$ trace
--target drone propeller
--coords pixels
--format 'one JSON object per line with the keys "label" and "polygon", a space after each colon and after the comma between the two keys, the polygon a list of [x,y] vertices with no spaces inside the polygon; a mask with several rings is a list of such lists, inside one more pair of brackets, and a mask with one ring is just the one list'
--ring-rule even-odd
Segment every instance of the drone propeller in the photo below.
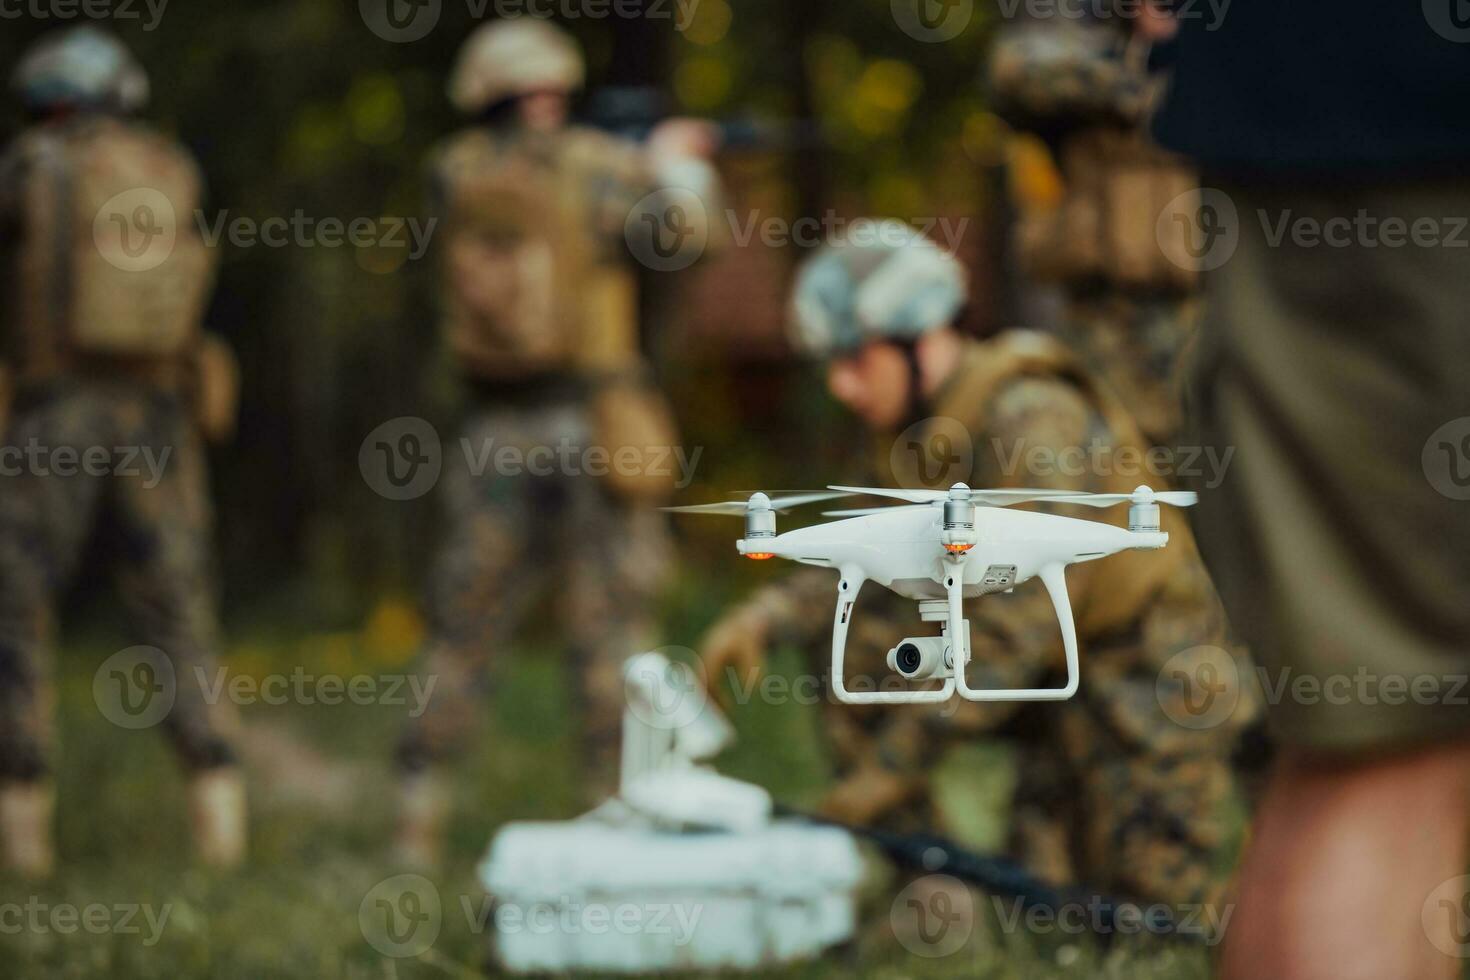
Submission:
{"label": "drone propeller", "polygon": [[829,489],[856,495],[869,495],[894,498],[918,505],[942,504],[952,498],[952,494],[957,490],[962,491],[971,503],[993,506],[1006,506],[1038,500],[1049,500],[1055,497],[1072,495],[1072,491],[1026,488],[1002,489],[970,489],[958,485],[949,490],[869,488],[834,486]]}
{"label": "drone propeller", "polygon": [[706,504],[662,508],[665,512],[690,514],[718,515],[742,517],[752,510],[767,510],[779,513],[797,507],[813,503],[850,496],[848,492],[822,492],[789,496],[772,499],[761,493],[756,493],[747,501],[729,501]]}
{"label": "drone propeller", "polygon": [[1111,507],[1126,503],[1137,505],[1164,504],[1179,507],[1187,507],[1195,505],[1198,501],[1198,494],[1192,491],[1156,491],[1146,486],[1140,486],[1131,493],[1093,494],[1080,494],[1060,496],[1048,498],[1048,502],[1055,503],[1077,504],[1100,508]]}
{"label": "drone propeller", "polygon": [[910,504],[897,506],[864,508],[823,512],[822,517],[844,518],[868,516],[879,514],[893,513],[924,508],[928,508],[928,504]]}

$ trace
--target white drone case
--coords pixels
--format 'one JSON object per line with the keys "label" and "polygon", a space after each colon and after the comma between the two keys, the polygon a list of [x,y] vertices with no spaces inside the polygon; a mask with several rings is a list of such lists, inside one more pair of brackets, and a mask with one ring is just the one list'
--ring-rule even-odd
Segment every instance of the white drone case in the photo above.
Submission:
{"label": "white drone case", "polygon": [[[855,927],[855,893],[862,874],[862,861],[852,836],[840,830],[781,821],[747,832],[674,832],[649,826],[618,826],[587,819],[558,823],[509,824],[496,837],[480,869],[480,881],[497,902],[494,956],[505,969],[520,973],[584,970],[631,974],[677,970],[754,969],[813,956],[852,937]],[[514,915],[500,914],[509,905]]]}
{"label": "white drone case", "polygon": [[723,776],[697,762],[714,756],[733,739],[733,729],[695,683],[691,672],[658,653],[643,653],[626,663],[620,794],[586,816],[568,822],[510,823],[497,834],[479,870],[482,885],[496,901],[493,955],[506,970],[523,973],[580,970],[635,974],[674,970],[752,969],[814,956],[854,935],[856,893],[864,866],[854,838],[846,830],[771,819],[771,798],[763,788]]}

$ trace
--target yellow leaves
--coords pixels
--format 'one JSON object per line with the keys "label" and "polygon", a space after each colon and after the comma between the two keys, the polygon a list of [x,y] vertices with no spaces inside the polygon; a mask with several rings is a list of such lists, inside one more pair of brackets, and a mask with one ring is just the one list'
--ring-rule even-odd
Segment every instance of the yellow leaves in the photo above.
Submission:
{"label": "yellow leaves", "polygon": [[363,630],[362,643],[365,654],[372,663],[391,666],[399,666],[407,663],[414,657],[423,641],[425,630],[423,621],[414,605],[400,598],[388,598],[379,602],[368,618]]}
{"label": "yellow leaves", "polygon": [[678,19],[677,24],[685,39],[697,45],[706,46],[716,44],[725,38],[733,22],[733,12],[728,0],[676,0]]}
{"label": "yellow leaves", "polygon": [[853,43],[845,38],[823,37],[814,40],[808,47],[809,66],[817,96],[825,114],[838,129],[864,142],[892,139],[903,130],[923,89],[923,80],[916,68],[908,62],[892,58],[865,59]]}
{"label": "yellow leaves", "polygon": [[397,81],[390,75],[380,73],[357,79],[351,87],[346,99],[346,110],[355,138],[368,145],[377,146],[389,144],[401,139],[404,133],[406,116],[405,104]]}
{"label": "yellow leaves", "polygon": [[986,111],[976,111],[966,117],[961,129],[961,145],[969,160],[981,166],[993,165],[1001,161],[1005,153],[1009,128],[996,114]]}
{"label": "yellow leaves", "polygon": [[1047,212],[1059,206],[1065,193],[1064,181],[1047,146],[1038,138],[1028,135],[1017,135],[1007,140],[1005,147],[1012,198],[1027,212]]}
{"label": "yellow leaves", "polygon": [[732,75],[728,64],[716,55],[700,54],[685,60],[677,67],[674,79],[675,92],[681,105],[693,111],[709,111],[719,106],[728,97],[732,83]]}

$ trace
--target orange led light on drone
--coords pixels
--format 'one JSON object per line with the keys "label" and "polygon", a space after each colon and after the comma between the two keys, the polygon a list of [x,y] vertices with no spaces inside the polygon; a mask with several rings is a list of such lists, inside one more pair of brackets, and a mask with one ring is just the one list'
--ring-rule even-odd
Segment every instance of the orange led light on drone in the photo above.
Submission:
{"label": "orange led light on drone", "polygon": [[972,548],[974,544],[968,543],[955,543],[953,544],[945,544],[944,547],[948,552],[957,554],[966,552]]}
{"label": "orange led light on drone", "polygon": [[746,557],[753,560],[768,560],[774,557],[773,553],[754,552],[746,554]]}

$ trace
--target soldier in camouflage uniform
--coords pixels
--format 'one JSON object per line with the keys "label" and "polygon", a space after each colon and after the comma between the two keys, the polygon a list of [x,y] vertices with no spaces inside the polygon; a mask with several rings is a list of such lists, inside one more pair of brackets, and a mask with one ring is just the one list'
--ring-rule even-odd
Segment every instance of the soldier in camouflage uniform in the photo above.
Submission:
{"label": "soldier in camouflage uniform", "polygon": [[1191,214],[1198,180],[1182,159],[1155,146],[1144,131],[1165,79],[1149,69],[1149,42],[1170,24],[1145,3],[1134,17],[1019,16],[1001,27],[990,57],[990,79],[996,109],[1014,128],[1044,139],[1062,173],[1062,200],[1045,205],[1021,201],[1014,243],[1021,274],[1062,287],[1067,302],[1058,328],[1063,337],[1116,392],[1151,442],[1167,446],[1178,436],[1182,412],[1175,367],[1198,322],[1197,285],[1186,224],[1160,219],[1169,209]]}
{"label": "soldier in camouflage uniform", "polygon": [[[675,486],[669,451],[678,439],[667,405],[653,385],[638,340],[637,297],[626,229],[661,221],[675,191],[706,200],[717,183],[705,156],[713,149],[705,126],[687,120],[664,123],[642,146],[566,122],[568,99],[583,81],[583,61],[573,39],[544,21],[521,18],[487,24],[468,39],[450,85],[455,106],[479,121],[451,138],[433,158],[433,192],[442,214],[443,330],[471,395],[471,406],[441,488],[450,528],[433,577],[426,669],[439,678],[436,697],[405,734],[398,753],[404,780],[396,848],[404,862],[426,866],[436,861],[448,800],[434,767],[464,741],[484,703],[489,669],[506,656],[532,601],[553,591],[572,646],[589,800],[613,789],[623,699],[621,663],[657,639],[652,606],[668,563],[667,527],[657,508]],[[684,231],[705,210],[687,205],[677,210]],[[507,449],[523,462],[507,468],[497,461]],[[697,235],[674,241],[674,250],[705,241]]]}
{"label": "soldier in camouflage uniform", "polygon": [[[190,775],[188,787],[197,853],[205,862],[226,867],[244,858],[245,796],[231,743],[232,717],[228,703],[209,704],[202,681],[213,673],[219,640],[212,581],[211,512],[203,440],[226,432],[233,420],[234,372],[228,350],[199,331],[214,264],[192,222],[201,188],[196,166],[183,148],[128,117],[148,99],[148,79],[120,42],[96,28],[82,27],[43,39],[19,65],[12,83],[35,120],[0,160],[0,233],[9,298],[0,367],[11,403],[0,420],[0,707],[0,851],[4,865],[37,876],[51,869],[51,650],[55,599],[76,570],[89,539],[100,531],[117,559],[122,595],[136,619],[134,643],[156,648],[172,667],[172,684],[156,659],[147,662],[148,677],[169,688],[173,704],[160,721]],[[98,703],[141,693],[112,691],[99,676]]]}
{"label": "soldier in camouflage uniform", "polygon": [[[1234,735],[1255,707],[1242,689],[1219,690],[1209,712],[1158,680],[1166,663],[1183,671],[1208,660],[1228,678],[1238,652],[1229,649],[1223,615],[1184,522],[1166,512],[1161,526],[1173,536],[1165,552],[1128,552],[1069,569],[1068,586],[1085,655],[1081,691],[1068,702],[850,706],[829,702],[824,714],[840,780],[823,805],[829,816],[911,830],[936,824],[927,772],[955,740],[1001,731],[1019,740],[1021,755],[1012,827],[1014,850],[1035,872],[1055,882],[1079,881],[1126,896],[1177,903],[1198,902],[1216,891],[1224,835],[1222,807],[1233,789],[1229,760]],[[965,300],[965,277],[955,259],[904,226],[888,223],[877,247],[838,246],[810,259],[796,285],[795,322],[805,346],[830,359],[829,388],[877,433],[877,471],[890,486],[943,487],[961,480],[978,487],[1036,486],[1079,492],[1129,492],[1139,482],[1124,462],[1148,446],[1129,414],[1064,345],[1045,335],[1018,329],[980,343],[963,337],[950,326]],[[701,650],[710,685],[718,692],[733,673],[748,686],[771,644],[794,644],[807,651],[819,676],[828,670],[834,585],[830,571],[802,570],[758,592],[711,629]],[[1065,673],[1060,632],[1049,596],[1037,582],[969,604],[975,651],[970,684],[988,688],[1063,686]],[[912,603],[883,591],[860,598],[848,647],[849,687],[892,683],[885,654],[900,638],[920,632]],[[1097,511],[1056,505],[1054,512],[1097,520]],[[1092,448],[1104,465],[1082,465],[1076,447]]]}

